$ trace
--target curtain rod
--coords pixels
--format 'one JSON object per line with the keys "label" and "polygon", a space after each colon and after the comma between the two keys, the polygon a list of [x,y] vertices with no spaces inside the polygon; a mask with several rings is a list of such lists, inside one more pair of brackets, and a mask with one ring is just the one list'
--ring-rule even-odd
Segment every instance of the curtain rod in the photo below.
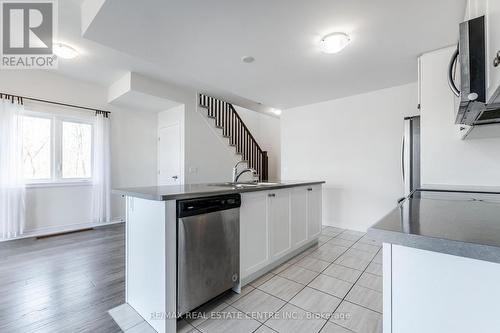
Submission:
{"label": "curtain rod", "polygon": [[95,108],[85,107],[77,105],[64,103],[35,98],[17,95],[5,93],[0,93],[0,97],[6,96],[7,98],[12,97],[20,99],[24,99],[39,102],[57,105],[75,108],[91,111],[96,112],[103,113],[107,115],[111,113],[110,111],[102,110]]}

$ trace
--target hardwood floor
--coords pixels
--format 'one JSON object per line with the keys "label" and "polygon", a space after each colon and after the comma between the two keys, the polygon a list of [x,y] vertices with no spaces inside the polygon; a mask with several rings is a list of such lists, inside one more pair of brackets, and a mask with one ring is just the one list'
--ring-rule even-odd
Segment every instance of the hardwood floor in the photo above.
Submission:
{"label": "hardwood floor", "polygon": [[123,223],[84,232],[41,239],[24,239],[0,243],[0,332],[28,332],[32,333],[51,332],[122,332],[106,311],[125,302],[125,231]]}

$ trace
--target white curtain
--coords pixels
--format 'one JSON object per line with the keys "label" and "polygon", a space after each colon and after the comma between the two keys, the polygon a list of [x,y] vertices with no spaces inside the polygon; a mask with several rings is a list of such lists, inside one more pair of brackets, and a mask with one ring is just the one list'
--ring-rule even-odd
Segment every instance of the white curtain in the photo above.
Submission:
{"label": "white curtain", "polygon": [[111,218],[111,190],[110,167],[110,121],[107,113],[100,112],[96,112],[96,118],[94,128],[94,144],[93,167],[93,217],[95,222],[110,222]]}
{"label": "white curtain", "polygon": [[25,216],[25,189],[23,176],[22,139],[23,106],[19,99],[4,95],[0,97],[0,239],[6,239],[16,237],[23,233]]}

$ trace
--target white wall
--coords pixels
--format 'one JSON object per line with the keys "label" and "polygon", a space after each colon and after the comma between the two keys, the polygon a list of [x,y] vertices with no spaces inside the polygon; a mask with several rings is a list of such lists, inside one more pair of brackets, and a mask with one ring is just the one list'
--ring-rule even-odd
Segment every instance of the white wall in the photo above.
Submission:
{"label": "white wall", "polygon": [[[156,110],[160,110],[157,106],[169,100],[171,104],[180,104],[184,106],[184,160],[184,184],[230,181],[234,164],[239,161],[241,157],[235,154],[235,149],[228,145],[228,140],[222,137],[220,129],[215,128],[213,120],[206,117],[206,109],[198,107],[198,93],[194,90],[149,78],[134,72],[129,72],[109,88],[109,98],[118,103],[125,103],[129,106],[132,101],[137,100],[136,96],[142,96],[141,101],[150,100]],[[270,167],[269,174],[274,179],[278,179],[280,172],[280,146],[279,119],[260,113],[240,108],[244,120],[263,148],[268,150]],[[162,111],[161,114],[167,114],[168,112]],[[160,114],[159,121],[163,121]],[[129,100],[131,95],[133,100]]]}
{"label": "white wall", "polygon": [[434,187],[447,186],[500,186],[500,138],[496,138],[465,140],[460,139],[455,121],[454,98],[447,84],[446,74],[450,57],[455,47],[450,47],[425,54],[421,58],[421,90],[422,94],[421,101],[422,108],[421,115],[421,181],[423,186],[430,185]]}
{"label": "white wall", "polygon": [[281,123],[279,118],[259,112],[252,111],[238,106],[234,107],[262,149],[268,152],[269,169],[268,174],[269,180],[281,180]]}
{"label": "white wall", "polygon": [[[149,78],[135,72],[131,72],[116,82],[110,89],[110,98],[116,98],[116,95],[123,94],[130,86],[130,92],[148,95],[150,98],[167,100],[184,106],[184,126],[181,126],[184,133],[184,155],[183,159],[184,167],[184,183],[188,184],[215,181],[222,181],[225,174],[224,169],[219,167],[218,162],[224,165],[231,164],[227,149],[223,150],[221,144],[204,118],[203,114],[198,112],[198,95],[196,91],[169,83],[156,80]],[[159,121],[163,121],[162,118],[167,116],[156,115]],[[158,133],[155,129],[155,137]],[[157,172],[157,165],[154,171]]]}
{"label": "white wall", "polygon": [[323,223],[353,229],[364,230],[374,223],[396,205],[396,200],[403,195],[403,187],[401,176],[401,139],[403,131],[403,117],[416,114],[417,94],[417,84],[408,84],[360,95],[284,110],[281,118],[282,178],[292,180],[325,180],[323,200]]}
{"label": "white wall", "polygon": [[[207,183],[232,181],[232,169],[236,162],[241,161],[241,156],[235,154],[235,148],[230,146],[227,138],[222,137],[222,130],[215,128],[213,119],[207,117],[207,112],[205,108],[197,107],[195,112],[191,109],[186,111],[186,183]],[[242,108],[237,106],[237,111],[262,148],[269,151],[270,169],[269,174],[272,179],[279,179],[280,151],[279,143],[280,139],[280,122],[277,118]],[[240,180],[248,180],[247,174]]]}
{"label": "white wall", "polygon": [[[68,103],[105,109],[112,111],[111,120],[111,159],[112,187],[122,187],[152,185],[156,185],[156,168],[157,118],[156,114],[114,107],[107,104],[107,88],[75,80],[46,71],[24,70],[22,71],[1,71],[0,80],[0,91],[10,93]],[[58,187],[28,188],[26,202],[27,212],[26,233],[48,233],[66,229],[78,228],[91,224],[91,195],[91,190],[89,186],[73,186],[69,187]],[[124,201],[119,196],[112,196],[112,216],[115,221],[124,217]]]}
{"label": "white wall", "polygon": [[[230,181],[234,164],[241,158],[235,154],[235,148],[228,146],[228,140],[221,135],[221,130],[215,128],[213,119],[208,119],[206,109],[198,107],[198,93],[193,90],[149,78],[135,72],[131,72],[116,82],[109,90],[110,99],[128,94],[147,96],[151,100],[161,104],[161,100],[168,101],[172,104],[182,104],[184,109],[183,143],[184,151],[184,184]],[[279,179],[279,120],[257,112],[241,109],[244,114],[244,121],[251,123],[250,129],[255,137],[256,134],[261,146],[269,151],[270,167],[270,175]],[[168,117],[177,117],[165,111],[159,115],[159,121],[166,121]],[[127,99],[127,106],[131,101]]]}
{"label": "white wall", "polygon": [[235,153],[233,148],[228,145],[227,139],[222,137],[220,130],[215,128],[213,119],[209,119],[206,115],[206,109],[198,107],[186,111],[186,149],[185,160],[186,166],[185,178],[187,184],[200,183],[225,182],[231,180],[232,168],[239,159]]}

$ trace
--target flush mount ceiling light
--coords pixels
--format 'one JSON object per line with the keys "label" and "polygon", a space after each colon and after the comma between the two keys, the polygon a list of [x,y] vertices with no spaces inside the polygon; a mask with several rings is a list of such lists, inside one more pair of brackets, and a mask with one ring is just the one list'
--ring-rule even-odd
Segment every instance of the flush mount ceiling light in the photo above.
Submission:
{"label": "flush mount ceiling light", "polygon": [[72,59],[78,56],[80,54],[77,50],[70,46],[66,44],[60,43],[55,43],[53,46],[53,52],[59,57],[65,59]]}
{"label": "flush mount ceiling light", "polygon": [[322,52],[329,54],[334,54],[339,52],[345,48],[349,44],[351,40],[350,36],[345,33],[341,32],[335,32],[325,36],[321,39],[320,44]]}
{"label": "flush mount ceiling light", "polygon": [[282,112],[282,110],[273,108],[271,111],[272,111],[275,115],[280,116]]}
{"label": "flush mount ceiling light", "polygon": [[255,61],[255,58],[251,56],[245,56],[241,58],[241,61],[245,63],[251,63]]}

